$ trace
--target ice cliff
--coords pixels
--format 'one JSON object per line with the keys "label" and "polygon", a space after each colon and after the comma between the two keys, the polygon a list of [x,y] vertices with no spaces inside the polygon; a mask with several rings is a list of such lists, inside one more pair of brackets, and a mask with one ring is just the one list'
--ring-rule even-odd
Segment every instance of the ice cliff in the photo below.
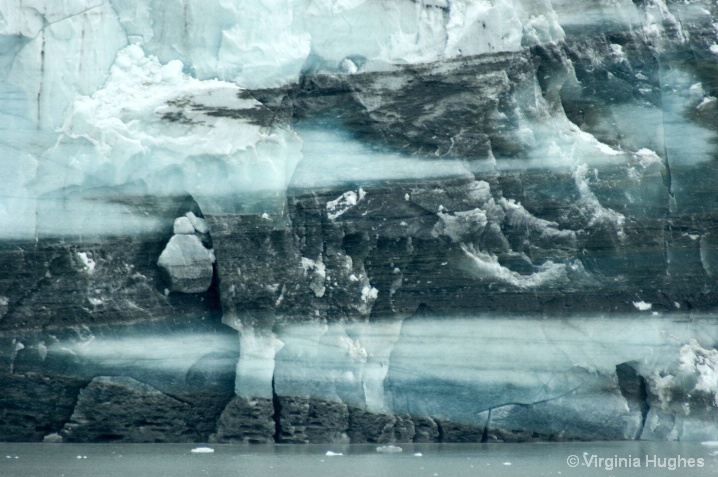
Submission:
{"label": "ice cliff", "polygon": [[7,0],[0,4],[0,349],[0,440],[141,441],[273,442],[430,442],[600,439],[711,440],[718,438],[718,323],[716,319],[718,259],[716,136],[718,131],[718,8],[712,1],[425,0]]}

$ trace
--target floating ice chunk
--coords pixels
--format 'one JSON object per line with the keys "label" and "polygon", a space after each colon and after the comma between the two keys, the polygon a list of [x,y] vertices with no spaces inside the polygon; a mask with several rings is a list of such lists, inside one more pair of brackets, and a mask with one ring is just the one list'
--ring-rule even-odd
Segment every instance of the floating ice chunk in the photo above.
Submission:
{"label": "floating ice chunk", "polygon": [[376,451],[380,453],[400,453],[404,451],[401,447],[392,445],[384,445],[376,448]]}
{"label": "floating ice chunk", "polygon": [[709,49],[711,53],[718,55],[718,44],[715,44],[715,43],[711,45]]}
{"label": "floating ice chunk", "polygon": [[708,447],[718,447],[718,441],[704,441],[700,443],[702,444],[701,445]]}
{"label": "floating ice chunk", "polygon": [[340,452],[338,453],[336,453],[332,451],[328,451],[324,454],[327,456],[341,456],[344,454]]}
{"label": "floating ice chunk", "polygon": [[200,454],[208,454],[213,453],[216,451],[212,448],[208,447],[197,447],[192,449],[191,448],[191,453]]}
{"label": "floating ice chunk", "polygon": [[641,300],[642,301],[637,301],[633,302],[633,306],[637,309],[641,311],[647,311],[652,309],[652,304],[650,303],[645,302]]}
{"label": "floating ice chunk", "polygon": [[417,457],[421,457],[424,455],[420,452],[416,452],[412,455],[414,456]]}

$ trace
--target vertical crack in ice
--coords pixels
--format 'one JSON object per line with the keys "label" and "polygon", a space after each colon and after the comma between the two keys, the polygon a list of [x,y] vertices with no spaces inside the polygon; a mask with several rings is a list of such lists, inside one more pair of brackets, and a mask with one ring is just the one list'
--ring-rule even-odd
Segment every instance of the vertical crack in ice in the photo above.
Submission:
{"label": "vertical crack in ice", "polygon": [[436,424],[437,426],[437,430],[438,434],[437,441],[438,443],[444,442],[445,434],[442,424],[440,420],[435,418],[432,418]]}
{"label": "vertical crack in ice", "polygon": [[487,418],[483,432],[482,437],[480,443],[484,443],[488,442],[489,432],[491,423],[492,415],[492,409],[489,409]]}
{"label": "vertical crack in ice", "polygon": [[272,419],[275,423],[274,442],[277,443],[281,443],[282,438],[281,417],[281,412],[282,410],[281,403],[275,389],[275,375],[273,374],[271,383],[272,389],[272,403],[274,411],[272,415]]}

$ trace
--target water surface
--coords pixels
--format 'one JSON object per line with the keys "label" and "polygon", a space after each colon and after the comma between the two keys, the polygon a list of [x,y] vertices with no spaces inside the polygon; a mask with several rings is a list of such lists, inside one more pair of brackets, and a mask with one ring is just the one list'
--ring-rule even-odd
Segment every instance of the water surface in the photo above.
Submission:
{"label": "water surface", "polygon": [[[699,443],[603,442],[598,443],[502,444],[402,444],[402,453],[379,453],[376,445],[295,445],[251,446],[209,445],[216,452],[209,454],[198,454],[190,452],[195,446],[188,444],[0,444],[0,477],[126,477],[281,476],[314,477],[318,476],[371,477],[556,476],[568,477],[613,476],[684,476],[698,477],[718,475],[718,447],[703,445]],[[328,451],[343,455],[326,455]]]}

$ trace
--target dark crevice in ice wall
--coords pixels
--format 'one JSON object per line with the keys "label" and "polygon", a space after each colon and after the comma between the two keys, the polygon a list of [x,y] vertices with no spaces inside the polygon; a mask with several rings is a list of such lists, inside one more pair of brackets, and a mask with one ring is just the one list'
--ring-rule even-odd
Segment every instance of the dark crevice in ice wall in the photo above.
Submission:
{"label": "dark crevice in ice wall", "polygon": [[481,438],[481,442],[484,443],[488,442],[489,436],[489,432],[491,424],[492,413],[492,409],[489,409],[487,418],[483,433]]}
{"label": "dark crevice in ice wall", "polygon": [[616,373],[618,381],[619,390],[626,401],[631,411],[640,411],[641,415],[641,426],[635,438],[638,439],[642,432],[646,422],[647,415],[649,411],[648,396],[647,388],[645,379],[640,375],[630,363],[622,363],[616,366]]}
{"label": "dark crevice in ice wall", "polygon": [[435,424],[436,422],[438,434],[437,442],[442,443],[440,442],[444,442],[445,436],[445,434],[441,421],[437,419],[434,419]]}
{"label": "dark crevice in ice wall", "polygon": [[274,412],[272,415],[272,419],[275,425],[274,440],[275,443],[281,443],[282,441],[281,414],[282,408],[280,400],[275,390],[275,379],[273,375],[271,385],[272,383],[272,403]]}

